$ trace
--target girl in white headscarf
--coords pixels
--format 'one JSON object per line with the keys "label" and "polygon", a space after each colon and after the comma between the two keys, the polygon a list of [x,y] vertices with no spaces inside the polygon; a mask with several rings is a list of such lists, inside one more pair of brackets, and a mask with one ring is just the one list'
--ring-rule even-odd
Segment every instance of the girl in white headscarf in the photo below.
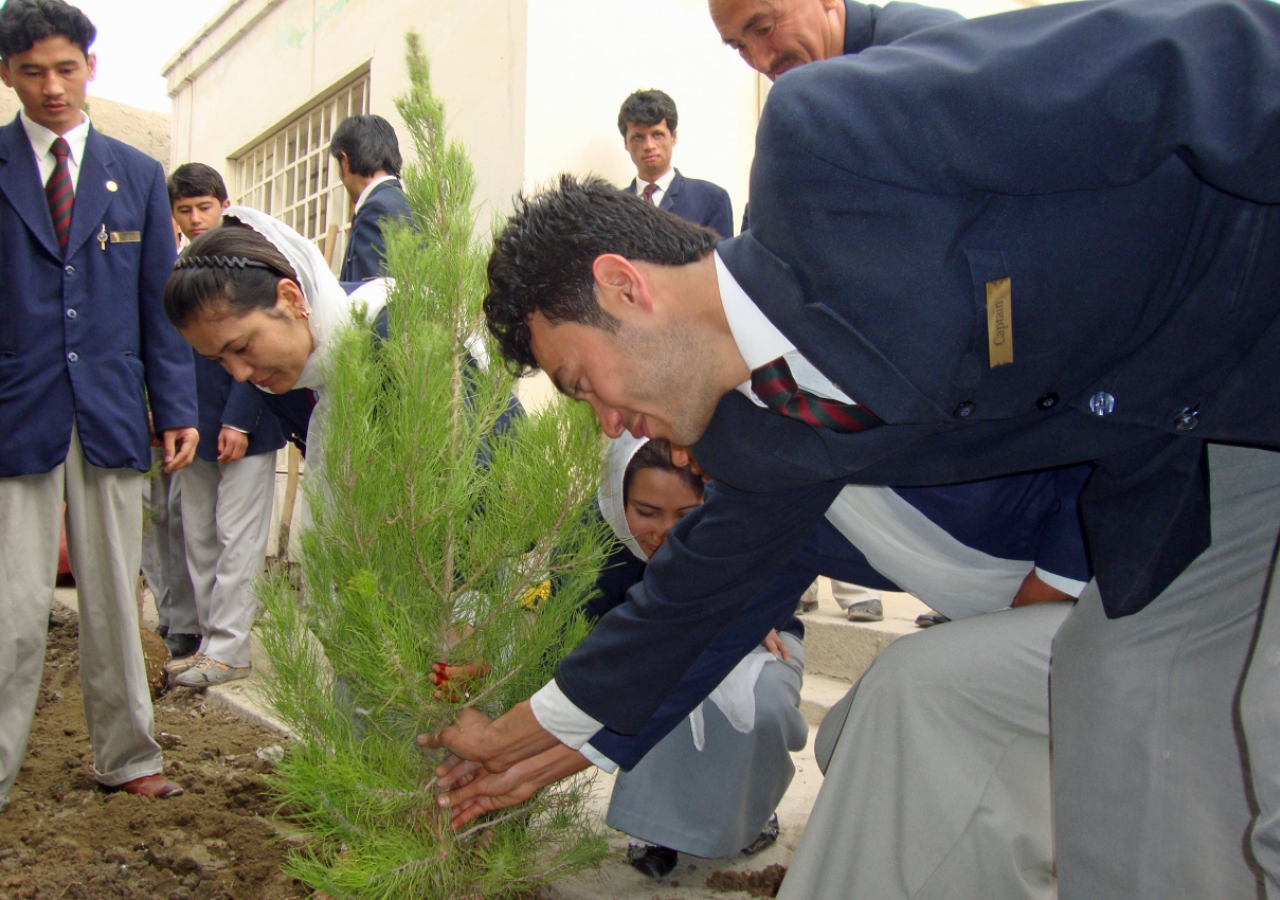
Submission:
{"label": "girl in white headscarf", "polygon": [[282,397],[292,391],[309,392],[290,396],[291,402],[268,402],[268,406],[309,450],[308,466],[314,470],[320,463],[325,405],[323,367],[335,338],[359,308],[372,320],[386,306],[387,280],[371,280],[349,296],[327,266],[315,244],[268,214],[245,207],[230,207],[224,214],[223,227],[200,234],[181,255],[165,289],[165,312],[182,335],[202,356],[221,363],[237,381],[249,381],[268,394]]}
{"label": "girl in white headscarf", "polygon": [[[706,858],[757,852],[777,839],[776,807],[796,771],[789,753],[803,748],[808,728],[798,708],[803,659],[800,631],[783,625],[744,660],[689,717],[688,725],[675,728],[632,769],[618,774],[606,819],[607,824],[634,837],[627,854],[632,866],[658,879],[675,867],[679,851]],[[625,434],[610,444],[606,472],[598,494],[599,509],[621,544],[604,568],[598,582],[599,595],[588,604],[587,613],[596,618],[623,601],[629,587],[641,580],[648,560],[661,547],[671,526],[702,502],[702,480],[686,466],[674,466],[668,442],[634,438]]]}

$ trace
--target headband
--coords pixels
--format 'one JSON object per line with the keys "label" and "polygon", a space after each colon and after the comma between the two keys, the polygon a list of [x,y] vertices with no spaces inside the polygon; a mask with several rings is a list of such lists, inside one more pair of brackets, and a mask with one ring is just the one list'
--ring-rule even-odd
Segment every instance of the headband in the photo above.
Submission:
{"label": "headband", "polygon": [[260,268],[268,270],[281,277],[279,272],[272,265],[242,257],[214,256],[189,256],[184,254],[177,259],[174,265],[174,269],[214,268]]}

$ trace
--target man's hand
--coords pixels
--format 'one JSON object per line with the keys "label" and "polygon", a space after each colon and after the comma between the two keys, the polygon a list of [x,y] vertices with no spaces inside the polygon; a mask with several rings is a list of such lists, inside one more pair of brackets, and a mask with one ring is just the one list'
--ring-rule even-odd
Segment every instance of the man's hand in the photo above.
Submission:
{"label": "man's hand", "polygon": [[444,748],[461,759],[480,762],[489,773],[502,773],[519,761],[533,757],[557,745],[559,741],[542,727],[532,713],[530,703],[527,699],[499,718],[491,721],[482,713],[470,708],[462,710],[456,722],[434,735],[423,735],[419,740],[421,745],[435,749]]}
{"label": "man's hand", "polygon": [[192,427],[167,429],[163,433],[165,465],[163,471],[168,474],[188,466],[194,459],[199,436],[197,429]]}
{"label": "man's hand", "polygon": [[[451,753],[437,770],[438,786],[445,790],[436,797],[439,807],[452,809],[451,826],[456,829],[482,814],[516,805],[527,800],[542,787],[586,769],[591,764],[583,754],[557,742],[549,749],[529,759],[521,761],[499,774],[488,772],[477,763],[461,760]],[[430,735],[420,735],[419,744],[429,745]]]}
{"label": "man's hand", "polygon": [[776,630],[771,630],[762,643],[762,644],[775,658],[786,662],[790,662],[791,658],[789,650],[784,642],[782,642]]}
{"label": "man's hand", "polygon": [[249,443],[249,435],[228,426],[222,426],[218,439],[218,461],[224,463],[236,461],[244,457]]}
{"label": "man's hand", "polygon": [[1012,604],[1014,608],[1037,603],[1048,602],[1074,601],[1076,598],[1047,584],[1037,577],[1034,568],[1024,580]]}

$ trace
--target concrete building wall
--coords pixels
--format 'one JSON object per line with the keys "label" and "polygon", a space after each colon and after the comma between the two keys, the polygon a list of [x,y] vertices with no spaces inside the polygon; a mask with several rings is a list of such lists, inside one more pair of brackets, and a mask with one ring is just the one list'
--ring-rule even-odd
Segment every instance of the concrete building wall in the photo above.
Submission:
{"label": "concrete building wall", "polygon": [[356,73],[368,69],[371,74],[371,110],[402,128],[393,101],[408,83],[403,60],[405,31],[416,30],[432,63],[433,85],[448,107],[451,135],[467,144],[476,165],[482,198],[508,198],[523,182],[525,6],[523,0],[240,0],[232,3],[174,59],[166,73],[173,102],[173,163],[202,160],[229,173],[227,162]]}

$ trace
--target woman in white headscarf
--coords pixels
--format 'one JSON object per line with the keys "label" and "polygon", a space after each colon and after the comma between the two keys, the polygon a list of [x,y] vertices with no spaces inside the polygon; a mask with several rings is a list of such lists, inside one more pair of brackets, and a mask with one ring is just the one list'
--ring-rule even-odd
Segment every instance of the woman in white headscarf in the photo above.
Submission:
{"label": "woman in white headscarf", "polygon": [[297,443],[307,445],[309,468],[319,467],[325,406],[323,367],[335,338],[359,308],[373,320],[386,306],[387,280],[370,280],[349,296],[331,272],[315,244],[268,214],[245,207],[230,207],[223,216],[223,226],[198,236],[180,257],[165,288],[165,314],[200,355],[220,363],[239,381],[248,381],[276,399],[267,403]]}
{"label": "woman in white headscarf", "polygon": [[[728,675],[707,700],[628,772],[618,774],[606,819],[607,824],[634,837],[627,854],[633,866],[653,877],[663,877],[676,865],[678,851],[708,859],[757,852],[775,841],[778,831],[775,810],[795,774],[790,752],[804,748],[808,730],[798,705],[804,657],[799,624],[792,616]],[[621,545],[606,564],[597,584],[600,594],[588,604],[587,613],[596,618],[624,601],[627,589],[642,579],[646,562],[661,546],[674,523],[702,502],[702,479],[685,467],[674,466],[668,442],[637,439],[625,434],[610,444],[607,469],[598,496],[600,511]]]}

